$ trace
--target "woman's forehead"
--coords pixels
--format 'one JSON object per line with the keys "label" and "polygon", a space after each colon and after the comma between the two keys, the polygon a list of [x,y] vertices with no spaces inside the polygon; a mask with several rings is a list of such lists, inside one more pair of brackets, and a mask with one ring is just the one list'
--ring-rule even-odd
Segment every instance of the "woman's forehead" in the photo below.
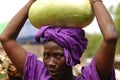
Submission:
{"label": "woman's forehead", "polygon": [[44,46],[58,46],[58,44],[53,41],[46,41],[44,44]]}
{"label": "woman's forehead", "polygon": [[56,49],[60,48],[58,49],[64,49],[55,42],[53,41],[47,41],[46,43],[45,41],[44,48],[45,49],[58,48]]}

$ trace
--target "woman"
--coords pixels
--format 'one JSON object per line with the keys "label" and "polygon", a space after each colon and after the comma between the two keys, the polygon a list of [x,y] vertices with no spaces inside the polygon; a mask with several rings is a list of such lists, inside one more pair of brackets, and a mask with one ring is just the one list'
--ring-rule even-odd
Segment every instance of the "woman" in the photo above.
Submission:
{"label": "woman", "polygon": [[[25,22],[28,17],[28,11],[30,7],[35,0],[29,0],[27,4],[15,15],[9,23],[7,27],[4,31],[0,36],[0,40],[4,49],[11,60],[17,69],[23,76],[23,80],[115,80],[114,68],[113,65],[117,40],[117,35],[112,18],[107,10],[101,0],[90,0],[93,10],[98,22],[99,26],[100,29],[103,35],[103,40],[100,46],[100,47],[93,58],[92,62],[87,66],[82,68],[82,76],[75,78],[72,72],[72,68],[71,67],[81,62],[77,59],[81,57],[87,44],[87,40],[85,37],[84,32],[82,29],[78,29],[56,28],[52,28],[48,26],[44,26],[43,28],[39,30],[38,34],[36,35],[36,39],[39,43],[39,38],[41,37],[45,38],[44,51],[43,56],[44,54],[43,60],[44,64],[40,61],[38,61],[36,56],[22,48],[16,41],[16,39],[21,29]],[[64,35],[64,31],[68,32],[65,36],[61,37],[61,31]],[[56,33],[56,34],[51,36],[52,33],[49,34],[51,31]],[[80,38],[79,39],[78,35],[81,34]],[[66,35],[69,39],[65,39]],[[74,44],[73,41],[77,41]],[[56,35],[59,34],[60,31],[60,35]]]}

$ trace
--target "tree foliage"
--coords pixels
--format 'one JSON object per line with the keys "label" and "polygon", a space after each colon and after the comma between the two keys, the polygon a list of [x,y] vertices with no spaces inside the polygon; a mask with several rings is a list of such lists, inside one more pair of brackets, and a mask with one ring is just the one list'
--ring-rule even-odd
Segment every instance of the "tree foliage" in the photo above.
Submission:
{"label": "tree foliage", "polygon": [[86,50],[84,54],[85,54],[86,57],[91,57],[96,53],[99,48],[102,41],[102,36],[99,34],[87,34],[88,41],[88,45]]}

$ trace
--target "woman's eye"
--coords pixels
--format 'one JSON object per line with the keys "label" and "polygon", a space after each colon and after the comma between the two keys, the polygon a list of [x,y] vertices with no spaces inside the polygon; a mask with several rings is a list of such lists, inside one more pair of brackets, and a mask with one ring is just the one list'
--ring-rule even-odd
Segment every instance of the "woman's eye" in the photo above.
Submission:
{"label": "woman's eye", "polygon": [[44,55],[42,56],[46,58],[50,56],[48,54],[44,54]]}
{"label": "woman's eye", "polygon": [[57,58],[61,58],[65,56],[61,54],[57,54],[56,56]]}

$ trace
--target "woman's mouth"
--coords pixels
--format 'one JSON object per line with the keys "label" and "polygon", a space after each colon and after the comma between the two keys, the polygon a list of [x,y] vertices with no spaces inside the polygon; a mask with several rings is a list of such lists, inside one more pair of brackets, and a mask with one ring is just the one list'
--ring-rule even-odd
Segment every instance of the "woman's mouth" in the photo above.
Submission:
{"label": "woman's mouth", "polygon": [[57,73],[57,71],[52,70],[48,70],[48,71],[51,76],[55,76]]}

